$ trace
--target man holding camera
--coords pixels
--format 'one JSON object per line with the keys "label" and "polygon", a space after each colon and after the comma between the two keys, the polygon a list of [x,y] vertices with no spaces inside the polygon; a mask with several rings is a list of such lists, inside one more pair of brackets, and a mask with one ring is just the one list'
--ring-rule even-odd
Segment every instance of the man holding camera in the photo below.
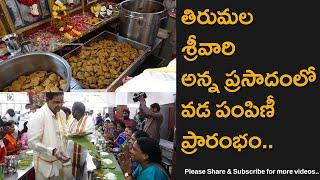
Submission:
{"label": "man holding camera", "polygon": [[150,109],[146,106],[146,102],[145,99],[146,95],[140,95],[139,98],[140,105],[139,109],[141,113],[145,116],[146,116],[147,120],[145,123],[143,130],[147,133],[148,133],[150,137],[154,139],[159,143],[160,141],[160,128],[163,120],[163,116],[160,111],[160,107],[158,103],[151,104]]}

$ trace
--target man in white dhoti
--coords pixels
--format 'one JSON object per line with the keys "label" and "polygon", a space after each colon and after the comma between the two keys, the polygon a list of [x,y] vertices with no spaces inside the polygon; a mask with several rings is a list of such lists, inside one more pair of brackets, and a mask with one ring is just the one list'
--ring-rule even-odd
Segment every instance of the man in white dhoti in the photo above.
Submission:
{"label": "man in white dhoti", "polygon": [[[88,179],[88,176],[86,168],[86,160],[88,152],[88,150],[84,148],[70,140],[69,139],[67,148],[68,156],[71,157],[72,166],[72,170],[69,173],[70,178],[67,179],[85,180]],[[69,133],[73,133],[72,134],[76,133],[87,132],[94,132],[95,128],[95,127],[92,120],[89,116],[85,116],[85,106],[83,103],[79,102],[75,102],[73,105],[72,110],[72,115],[74,118],[72,122],[70,123],[69,128]],[[91,134],[88,137],[91,142],[92,137],[93,138]]]}
{"label": "man in white dhoti", "polygon": [[36,175],[36,180],[51,179],[55,179],[60,180],[64,179],[63,164],[71,160],[65,155],[66,149],[66,141],[64,137],[65,133],[66,121],[66,117],[64,113],[61,109],[64,101],[63,93],[46,93],[46,102],[41,108],[37,110],[32,119],[29,120],[28,127],[28,143],[30,148],[34,150],[34,167]]}

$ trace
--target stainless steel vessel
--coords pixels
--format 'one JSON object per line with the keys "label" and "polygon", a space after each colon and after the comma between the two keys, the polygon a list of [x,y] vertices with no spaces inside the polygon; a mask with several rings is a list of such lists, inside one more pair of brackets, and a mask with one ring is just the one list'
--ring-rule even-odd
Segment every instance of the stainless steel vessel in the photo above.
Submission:
{"label": "stainless steel vessel", "polygon": [[[117,88],[123,84],[122,80],[125,76],[129,75],[135,71],[143,62],[148,54],[150,53],[151,49],[151,47],[123,37],[112,33],[107,31],[104,31],[94,37],[84,44],[84,46],[87,46],[95,42],[106,39],[121,42],[125,42],[129,44],[134,48],[136,49],[143,50],[143,54],[134,61],[127,69],[122,72],[120,76],[116,79],[107,87],[103,91],[113,92]],[[80,53],[83,46],[80,46],[63,56],[65,59],[69,59],[70,57],[75,56]],[[86,89],[86,87],[80,83],[80,82],[75,79],[72,80],[78,84],[81,88]]]}
{"label": "stainless steel vessel", "polygon": [[67,80],[67,84],[65,87],[64,91],[70,91],[70,83],[72,75],[71,73],[71,69],[69,65],[66,60],[59,56],[55,54],[47,52],[32,52],[34,53],[29,53],[18,56],[11,59],[0,64],[0,91],[22,75],[27,75],[32,73],[36,71],[44,70],[49,72],[53,72],[61,76],[63,79]]}
{"label": "stainless steel vessel", "polygon": [[159,2],[151,0],[128,0],[120,3],[120,35],[141,43],[152,46],[156,38],[158,33],[161,20],[167,17],[167,11],[163,4]]}

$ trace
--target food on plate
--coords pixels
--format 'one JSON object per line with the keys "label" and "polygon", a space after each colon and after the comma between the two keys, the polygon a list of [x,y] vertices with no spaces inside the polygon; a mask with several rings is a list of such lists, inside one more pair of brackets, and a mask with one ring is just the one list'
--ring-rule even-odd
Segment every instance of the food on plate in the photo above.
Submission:
{"label": "food on plate", "polygon": [[19,166],[28,166],[32,163],[30,161],[26,160],[21,160],[18,162]]}
{"label": "food on plate", "polygon": [[4,92],[19,92],[23,91],[28,92],[56,92],[63,91],[66,85],[67,85],[67,81],[63,79],[58,75],[56,73],[44,71],[37,71],[29,75],[24,75],[20,76],[17,80],[14,81],[8,86],[3,89]]}
{"label": "food on plate", "polygon": [[107,180],[116,180],[117,179],[115,174],[111,172],[110,172],[106,174],[105,177]]}
{"label": "food on plate", "polygon": [[105,159],[101,160],[106,164],[109,165],[113,163],[113,161],[109,159]]}
{"label": "food on plate", "polygon": [[124,42],[120,42],[109,40],[102,40],[97,42],[92,43],[88,46],[82,48],[80,53],[67,59],[72,69],[72,76],[80,82],[85,88],[90,89],[102,89],[106,88],[126,69],[144,52],[142,50],[138,50],[134,48],[129,44]]}
{"label": "food on plate", "polygon": [[107,152],[100,152],[100,156],[103,157],[109,156],[109,153]]}

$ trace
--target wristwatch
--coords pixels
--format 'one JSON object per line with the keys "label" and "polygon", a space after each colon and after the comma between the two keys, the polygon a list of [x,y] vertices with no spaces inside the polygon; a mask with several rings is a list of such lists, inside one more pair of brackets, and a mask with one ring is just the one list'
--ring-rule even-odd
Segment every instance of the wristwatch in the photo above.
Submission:
{"label": "wristwatch", "polygon": [[133,175],[131,174],[133,173],[127,173],[127,171],[124,175],[126,178]]}

